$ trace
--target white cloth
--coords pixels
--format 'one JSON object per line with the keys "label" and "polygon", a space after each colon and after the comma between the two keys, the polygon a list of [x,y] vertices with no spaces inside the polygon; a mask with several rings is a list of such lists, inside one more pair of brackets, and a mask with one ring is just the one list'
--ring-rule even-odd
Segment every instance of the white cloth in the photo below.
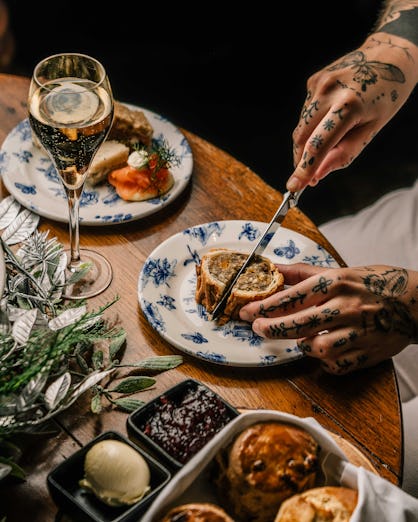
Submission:
{"label": "white cloth", "polygon": [[314,418],[302,418],[286,413],[269,410],[259,410],[241,414],[227,425],[199,452],[181,469],[155,499],[140,522],[159,522],[167,511],[172,507],[191,502],[210,502],[219,503],[217,495],[213,489],[213,484],[207,471],[215,455],[223,448],[227,447],[242,430],[256,422],[272,420],[294,424],[308,430],[319,444],[321,449],[319,459],[323,475],[323,484],[351,487],[358,490],[358,502],[350,520],[352,522],[413,522],[418,520],[418,500],[379,476],[363,468],[351,465],[332,436]]}
{"label": "white cloth", "polygon": [[[350,266],[359,266],[375,264],[384,264],[418,270],[418,180],[412,186],[391,192],[380,198],[376,202],[355,214],[330,221],[320,226],[320,230],[333,245],[346,263]],[[404,438],[404,468],[403,489],[418,498],[418,419],[418,392],[418,358],[417,353],[418,345],[411,345],[393,358],[398,380],[400,395],[402,402]]]}

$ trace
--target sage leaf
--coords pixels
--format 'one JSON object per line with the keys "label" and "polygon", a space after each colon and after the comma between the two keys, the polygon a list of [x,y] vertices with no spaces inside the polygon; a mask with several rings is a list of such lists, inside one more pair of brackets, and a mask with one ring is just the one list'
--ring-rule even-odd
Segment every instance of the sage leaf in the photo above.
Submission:
{"label": "sage leaf", "polygon": [[101,397],[100,394],[95,394],[97,395],[94,395],[91,401],[91,411],[96,414],[97,414],[101,413],[102,409]]}
{"label": "sage leaf", "polygon": [[93,263],[89,262],[84,262],[86,263],[82,263],[77,269],[77,272],[75,272],[68,278],[67,282],[68,286],[76,283],[80,280],[84,278],[91,268]]}
{"label": "sage leaf", "polygon": [[53,410],[61,401],[66,395],[70,387],[71,383],[71,376],[69,372],[65,372],[48,387],[45,392],[45,404],[49,410]]}
{"label": "sage leaf", "polygon": [[92,357],[92,361],[93,367],[95,370],[99,370],[102,369],[103,366],[104,356],[102,351],[95,351]]}
{"label": "sage leaf", "polygon": [[3,231],[2,236],[3,241],[10,245],[16,244],[23,241],[29,237],[34,231],[37,227],[40,219],[39,215],[35,214],[29,210],[25,208],[13,221],[7,228]]}
{"label": "sage leaf", "polygon": [[[0,456],[0,480],[6,476],[10,474],[12,476],[20,479],[24,479],[26,475],[22,468],[15,462],[13,461]],[[8,472],[5,471],[4,468],[10,468]],[[4,476],[3,473],[7,473]]]}
{"label": "sage leaf", "polygon": [[12,470],[12,467],[9,461],[6,460],[6,462],[1,462],[6,459],[3,459],[0,455],[0,481],[10,474]]}
{"label": "sage leaf", "polygon": [[113,389],[109,390],[110,392],[125,393],[134,393],[140,391],[149,387],[155,384],[156,380],[152,378],[148,377],[138,376],[132,376],[126,378],[122,381],[117,384]]}
{"label": "sage leaf", "polygon": [[126,339],[126,333],[123,329],[117,336],[113,338],[109,346],[109,356],[111,361],[113,361]]}
{"label": "sage leaf", "polygon": [[22,346],[26,344],[30,336],[30,334],[35,323],[37,315],[37,309],[33,309],[25,312],[17,319],[13,325],[12,330],[12,335],[16,342]]}
{"label": "sage leaf", "polygon": [[123,367],[127,366],[132,367],[138,369],[146,369],[156,371],[163,371],[171,369],[177,367],[183,363],[183,357],[179,355],[169,355],[165,356],[160,356],[147,358],[141,361],[124,364],[117,366]]}
{"label": "sage leaf", "polygon": [[80,367],[86,374],[89,373],[89,366],[82,354],[79,352],[76,353],[76,358],[77,362]]}
{"label": "sage leaf", "polygon": [[10,225],[15,219],[21,209],[21,205],[11,196],[9,196],[3,200],[0,205],[0,229],[3,229]]}
{"label": "sage leaf", "polygon": [[135,399],[128,397],[123,397],[115,400],[114,403],[117,407],[129,413],[134,411],[145,404],[145,402],[137,399]]}

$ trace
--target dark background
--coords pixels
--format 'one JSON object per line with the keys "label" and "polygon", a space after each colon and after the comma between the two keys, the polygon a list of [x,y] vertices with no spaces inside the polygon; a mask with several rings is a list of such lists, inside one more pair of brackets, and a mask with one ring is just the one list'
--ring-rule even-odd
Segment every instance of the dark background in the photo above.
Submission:
{"label": "dark background", "polygon": [[[152,110],[165,116],[175,124],[197,134],[233,155],[277,189],[284,191],[286,181],[292,170],[292,130],[296,125],[306,92],[306,81],[309,75],[361,44],[375,22],[381,2],[374,0],[276,3],[272,2],[250,3],[247,9],[242,3],[194,3],[176,2],[172,4],[114,1],[110,10],[102,2],[74,0],[65,2],[38,1],[27,4],[18,0],[8,0],[11,27],[16,41],[16,51],[11,71],[29,76],[37,61],[48,55],[63,51],[78,51],[95,56],[105,65],[112,84],[115,98]],[[332,218],[352,212],[375,200],[378,196],[396,187],[409,185],[415,180],[418,166],[416,122],[418,113],[417,96],[414,92],[407,103],[351,166],[328,177],[316,187],[306,190],[299,207],[318,224]]]}

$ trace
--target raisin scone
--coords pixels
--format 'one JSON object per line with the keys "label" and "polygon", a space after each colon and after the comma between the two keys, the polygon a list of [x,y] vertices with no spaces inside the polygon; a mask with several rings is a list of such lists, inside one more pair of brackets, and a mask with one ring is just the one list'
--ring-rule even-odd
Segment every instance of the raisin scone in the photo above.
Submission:
{"label": "raisin scone", "polygon": [[220,507],[211,503],[190,503],[189,504],[185,504],[173,508],[162,518],[161,522],[234,522],[232,518]]}
{"label": "raisin scone", "polygon": [[315,486],[319,470],[319,456],[320,446],[312,436],[304,429],[295,425],[275,421],[257,422],[244,429],[234,440],[230,446],[217,454],[215,460],[214,482],[221,498],[224,500],[225,506],[236,520],[244,522],[269,522],[273,521],[282,502],[292,496]]}
{"label": "raisin scone", "polygon": [[[226,286],[246,260],[248,256],[247,253],[221,248],[214,248],[202,256],[200,265],[196,265],[197,278],[195,296],[196,302],[205,307],[208,313],[212,313],[221,298]],[[219,320],[219,324],[225,324],[229,319],[238,320],[241,307],[250,302],[263,299],[282,289],[284,285],[284,277],[275,264],[269,259],[263,256],[257,256],[253,262],[240,277],[228,300],[223,314]]]}
{"label": "raisin scone", "polygon": [[320,521],[329,522],[349,522],[357,504],[358,498],[358,492],[353,489],[341,486],[323,486],[306,490],[302,493],[293,496],[283,502],[275,518],[274,522],[316,522]]}

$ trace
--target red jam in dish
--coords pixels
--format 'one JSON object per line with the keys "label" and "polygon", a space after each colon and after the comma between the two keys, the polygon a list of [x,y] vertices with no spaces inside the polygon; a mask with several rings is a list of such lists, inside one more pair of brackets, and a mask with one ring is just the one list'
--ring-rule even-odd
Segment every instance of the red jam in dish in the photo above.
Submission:
{"label": "red jam in dish", "polygon": [[198,385],[195,389],[189,389],[181,396],[170,398],[162,396],[158,402],[151,417],[146,420],[141,427],[142,431],[168,454],[182,464],[186,462],[194,455],[219,431],[231,420],[231,412],[216,394],[202,385]]}

